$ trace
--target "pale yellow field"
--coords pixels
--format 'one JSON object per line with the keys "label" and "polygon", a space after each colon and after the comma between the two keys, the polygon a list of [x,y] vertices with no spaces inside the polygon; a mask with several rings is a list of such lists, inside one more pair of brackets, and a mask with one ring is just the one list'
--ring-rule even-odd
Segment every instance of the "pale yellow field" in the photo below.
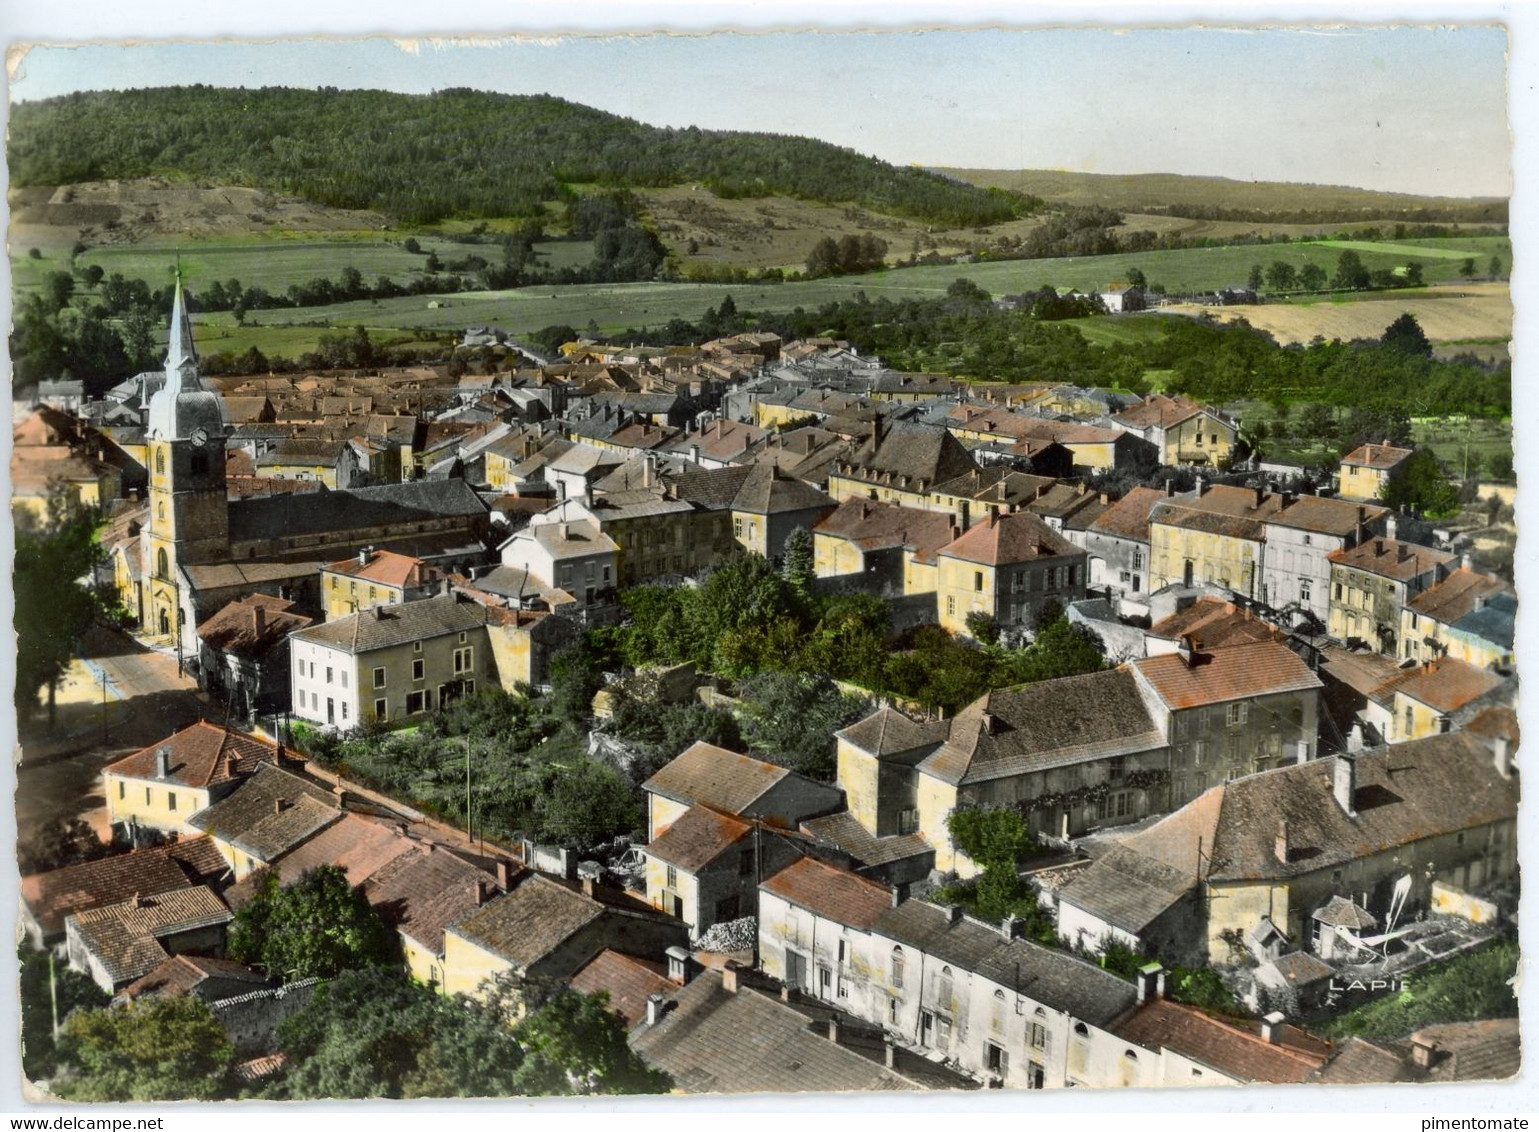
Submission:
{"label": "pale yellow field", "polygon": [[1503,282],[1435,286],[1414,292],[1374,294],[1351,300],[1205,307],[1181,303],[1162,309],[1177,313],[1193,314],[1206,313],[1226,322],[1242,317],[1254,326],[1272,334],[1281,344],[1307,342],[1319,335],[1329,340],[1377,337],[1402,313],[1412,313],[1431,342],[1511,338],[1513,311],[1509,287]]}

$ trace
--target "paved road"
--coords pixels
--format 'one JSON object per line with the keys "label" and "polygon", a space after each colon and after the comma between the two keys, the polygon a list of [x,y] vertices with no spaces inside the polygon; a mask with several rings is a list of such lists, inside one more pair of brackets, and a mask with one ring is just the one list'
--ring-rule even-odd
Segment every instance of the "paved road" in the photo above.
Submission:
{"label": "paved road", "polygon": [[48,732],[44,714],[23,722],[16,802],[19,837],[24,840],[40,826],[61,817],[83,816],[105,834],[105,812],[99,777],[101,768],[122,755],[147,746],[200,717],[223,718],[219,708],[212,706],[191,679],[177,676],[175,658],[145,649],[123,633],[94,627],[83,639],[85,655],[104,671],[124,704],[103,738],[101,727],[102,715],[98,705],[65,705],[59,712],[54,732]]}

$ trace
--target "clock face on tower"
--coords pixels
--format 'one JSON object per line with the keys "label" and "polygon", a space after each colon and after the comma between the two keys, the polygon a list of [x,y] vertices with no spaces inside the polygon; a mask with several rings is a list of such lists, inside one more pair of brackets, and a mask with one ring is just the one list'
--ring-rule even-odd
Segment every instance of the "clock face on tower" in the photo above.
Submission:
{"label": "clock face on tower", "polygon": [[207,431],[201,427],[197,427],[190,433],[190,441],[196,447],[202,447],[207,443],[208,437]]}

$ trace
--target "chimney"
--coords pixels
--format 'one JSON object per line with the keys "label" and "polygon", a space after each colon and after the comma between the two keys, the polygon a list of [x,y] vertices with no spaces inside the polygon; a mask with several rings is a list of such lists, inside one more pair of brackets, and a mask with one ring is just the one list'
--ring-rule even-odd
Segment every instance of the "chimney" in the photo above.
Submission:
{"label": "chimney", "polygon": [[595,898],[597,885],[596,879],[593,875],[590,874],[581,876],[581,890],[583,895],[591,899]]}
{"label": "chimney", "polygon": [[1333,792],[1336,802],[1349,817],[1355,817],[1356,773],[1356,756],[1348,754],[1337,754],[1332,770],[1332,780]]}
{"label": "chimney", "polygon": [[1278,824],[1278,830],[1274,844],[1274,855],[1279,864],[1288,864],[1290,851],[1288,822],[1281,819]]}
{"label": "chimney", "polygon": [[386,608],[383,604],[372,607],[373,616],[375,620],[380,621],[384,620],[386,616]]}
{"label": "chimney", "polygon": [[1295,492],[1291,491],[1284,491],[1282,495],[1281,509],[1285,510],[1295,502],[1297,497]]}
{"label": "chimney", "polygon": [[1173,479],[1167,479],[1165,482],[1165,494],[1167,498],[1173,497],[1175,494],[1175,487]]}
{"label": "chimney", "polygon": [[901,905],[907,897],[907,884],[896,884],[891,888],[890,897],[891,907],[895,908]]}
{"label": "chimney", "polygon": [[1385,531],[1388,538],[1392,540],[1397,539],[1397,520],[1394,514],[1390,514],[1386,519],[1385,524]]}
{"label": "chimney", "polygon": [[1376,539],[1374,545],[1374,551],[1375,557],[1382,556],[1385,552],[1385,542],[1381,539]]}
{"label": "chimney", "polygon": [[1460,558],[1460,569],[1473,570],[1473,562],[1471,552],[1465,551]]}
{"label": "chimney", "polygon": [[1419,1069],[1430,1069],[1435,1061],[1438,1050],[1437,1043],[1427,1038],[1413,1035],[1411,1041],[1413,1062]]}
{"label": "chimney", "polygon": [[1495,766],[1500,776],[1505,779],[1511,777],[1511,748],[1509,740],[1504,736],[1497,736],[1493,742],[1493,757]]}
{"label": "chimney", "polygon": [[681,986],[689,981],[690,968],[692,959],[688,951],[677,945],[666,948],[665,954],[667,959],[667,973],[669,980]]}
{"label": "chimney", "polygon": [[655,993],[648,996],[646,1003],[646,1026],[655,1026],[662,1018],[665,999],[662,994]]}
{"label": "chimney", "polygon": [[1266,1043],[1278,1046],[1281,1042],[1281,1031],[1287,1017],[1280,1011],[1275,1011],[1264,1016],[1262,1020],[1261,1036]]}
{"label": "chimney", "polygon": [[510,866],[508,861],[504,859],[499,859],[494,862],[494,875],[498,885],[505,890],[510,886]]}
{"label": "chimney", "polygon": [[700,459],[701,448],[699,444],[693,444],[690,446],[691,460],[698,464]]}
{"label": "chimney", "polygon": [[264,634],[266,625],[266,611],[264,606],[258,604],[252,608],[254,631],[255,635],[259,637]]}
{"label": "chimney", "polygon": [[156,750],[155,762],[157,779],[163,780],[169,777],[170,769],[170,746],[162,746]]}
{"label": "chimney", "polygon": [[1146,964],[1139,969],[1136,979],[1137,1003],[1140,1005],[1165,998],[1165,973],[1162,965],[1157,961]]}
{"label": "chimney", "polygon": [[1258,485],[1255,489],[1255,507],[1259,509],[1263,506],[1266,498],[1266,490],[1264,485]]}
{"label": "chimney", "polygon": [[570,524],[567,522],[562,522],[559,527],[561,540],[568,540],[570,537]]}
{"label": "chimney", "polygon": [[[742,965],[738,960],[729,959],[721,970],[722,989],[727,993],[736,994],[739,989],[740,972]],[[783,998],[790,990],[789,985],[783,989]]]}
{"label": "chimney", "polygon": [[1203,497],[1207,486],[1205,476],[1197,475],[1195,483],[1197,497]]}
{"label": "chimney", "polygon": [[1364,733],[1361,723],[1354,723],[1347,736],[1347,752],[1355,755],[1363,750],[1365,745]]}
{"label": "chimney", "polygon": [[372,549],[371,546],[360,549],[358,556],[358,564],[360,567],[367,566]]}
{"label": "chimney", "polygon": [[1000,930],[1003,937],[1006,941],[1016,938],[1019,926],[1019,919],[1013,912],[1005,916],[1001,922]]}
{"label": "chimney", "polygon": [[286,799],[279,797],[273,799],[273,814],[281,814],[288,808],[289,804]]}
{"label": "chimney", "polygon": [[345,788],[339,783],[333,787],[331,794],[331,800],[333,807],[339,810],[343,809],[345,800]]}
{"label": "chimney", "polygon": [[841,1030],[840,1020],[837,1015],[829,1018],[827,1022],[827,1036],[830,1041],[836,1044],[840,1042]]}
{"label": "chimney", "polygon": [[963,914],[962,906],[953,904],[947,906],[946,911],[948,924],[956,924],[961,921]]}

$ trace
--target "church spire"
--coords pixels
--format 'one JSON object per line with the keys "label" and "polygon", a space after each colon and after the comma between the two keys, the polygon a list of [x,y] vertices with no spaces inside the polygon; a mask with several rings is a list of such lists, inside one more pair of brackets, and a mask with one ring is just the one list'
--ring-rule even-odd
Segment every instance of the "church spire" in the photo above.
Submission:
{"label": "church spire", "polygon": [[167,374],[189,367],[196,367],[197,356],[182,286],[181,271],[178,263],[176,271],[175,292],[169,330],[167,355],[165,365]]}

